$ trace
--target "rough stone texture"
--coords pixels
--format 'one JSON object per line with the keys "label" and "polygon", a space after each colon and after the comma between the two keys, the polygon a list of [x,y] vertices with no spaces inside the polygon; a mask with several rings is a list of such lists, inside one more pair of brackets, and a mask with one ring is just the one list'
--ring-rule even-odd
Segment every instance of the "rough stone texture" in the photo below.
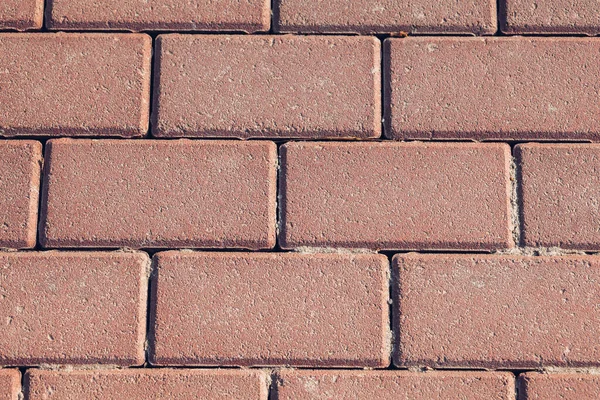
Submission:
{"label": "rough stone texture", "polygon": [[43,16],[44,0],[2,0],[0,3],[0,30],[13,29],[21,31],[33,29],[41,29],[43,22]]}
{"label": "rough stone texture", "polygon": [[0,141],[0,248],[33,248],[36,244],[36,237],[40,178],[40,172],[42,161],[42,147],[39,142],[31,141]]}
{"label": "rough stone texture", "polygon": [[269,0],[188,0],[184,1],[176,0],[104,0],[100,2],[96,0],[48,0],[47,25],[50,29],[124,29],[136,31],[143,30],[219,30],[252,32],[269,30],[271,14]]}
{"label": "rough stone texture", "polygon": [[0,253],[0,320],[2,327],[0,338],[0,365],[80,364],[141,365],[144,361],[144,346],[146,323],[147,285],[149,258],[145,253],[49,252]]}
{"label": "rough stone texture", "polygon": [[473,400],[515,400],[515,382],[513,374],[498,372],[457,372],[453,371],[437,372],[377,371],[338,371],[282,370],[278,375],[275,400],[355,400],[362,399],[395,400],[403,399],[418,400],[446,400],[450,399]]}
{"label": "rough stone texture", "polygon": [[153,135],[164,137],[198,136],[205,137],[313,137],[358,138],[377,137],[381,136],[380,53],[379,41],[373,37],[305,36],[283,36],[166,35],[158,37]]}
{"label": "rough stone texture", "polygon": [[284,248],[295,248],[304,246],[385,249],[494,249],[512,247],[512,242],[509,213],[509,174],[510,148],[505,144],[345,143],[297,143],[287,143],[282,148],[282,166],[280,187],[281,201],[281,221],[280,245]]}
{"label": "rough stone texture", "polygon": [[427,0],[415,1],[379,0],[355,0],[351,1],[341,0],[274,0],[276,30],[286,32],[337,32],[386,33],[404,31],[414,33],[460,33],[493,34],[497,28],[496,0]]}
{"label": "rough stone texture", "polygon": [[418,366],[472,368],[531,368],[551,366],[564,367],[597,367],[600,363],[600,344],[597,339],[600,334],[600,257],[590,256],[537,257],[486,255],[424,255],[410,254],[394,256],[394,329],[396,333],[396,345],[395,364],[399,366]]}
{"label": "rough stone texture", "polygon": [[549,145],[527,144],[516,146],[516,152],[520,173],[520,190],[522,238],[523,245],[535,247],[556,247],[585,250],[600,250],[600,232],[598,228],[600,217],[600,145],[592,144],[557,144]]}
{"label": "rough stone texture", "polygon": [[24,34],[9,33],[0,35],[0,117],[0,136],[30,136],[34,135],[53,136],[140,136],[147,133],[149,114],[151,37],[140,34],[64,34],[36,33]]}
{"label": "rough stone texture", "polygon": [[277,149],[273,142],[207,141],[86,140],[58,139],[47,142],[46,159],[47,164],[42,201],[40,239],[43,247],[116,247],[155,248],[190,247],[219,248],[224,247],[256,249],[273,247],[275,243],[276,215],[276,179]]}
{"label": "rough stone texture", "polygon": [[0,400],[19,400],[19,394],[21,390],[21,376],[19,370],[7,369],[0,369]]}
{"label": "rough stone texture", "polygon": [[600,63],[596,62],[600,49],[600,41],[589,38],[443,38],[422,37],[385,40],[386,75],[386,136],[396,139],[466,139],[583,139],[600,140],[600,126],[597,122],[600,111],[598,96],[600,89]]}
{"label": "rough stone texture", "polygon": [[129,399],[144,400],[172,399],[185,400],[205,399],[218,400],[267,400],[267,385],[265,372],[260,371],[238,370],[209,370],[163,369],[157,370],[137,369],[127,370],[93,371],[71,371],[67,372],[31,370],[26,374],[26,384],[28,400],[102,399],[109,400]]}
{"label": "rough stone texture", "polygon": [[158,365],[209,365],[266,366],[264,365],[387,367],[389,363],[390,343],[388,309],[388,260],[382,255],[271,253],[200,253],[172,251],[155,255],[154,261],[157,271],[152,281],[151,340],[150,363]]}
{"label": "rough stone texture", "polygon": [[600,33],[600,3],[596,0],[502,0],[501,24],[502,31],[509,34],[528,33],[552,34],[577,33],[596,34]]}
{"label": "rough stone texture", "polygon": [[531,372],[519,375],[520,399],[523,400],[596,400],[600,398],[600,375],[594,375],[578,373],[559,373],[545,374]]}

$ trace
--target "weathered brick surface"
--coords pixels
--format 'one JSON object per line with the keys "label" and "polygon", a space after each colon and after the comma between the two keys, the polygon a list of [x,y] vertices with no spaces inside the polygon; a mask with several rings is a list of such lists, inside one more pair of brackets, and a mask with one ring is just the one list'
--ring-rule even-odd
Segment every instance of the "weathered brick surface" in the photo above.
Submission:
{"label": "weathered brick surface", "polygon": [[0,141],[0,248],[33,248],[36,243],[37,217],[40,180],[40,171],[42,160],[42,147],[39,142],[31,141]]}
{"label": "weathered brick surface", "polygon": [[19,394],[21,390],[21,383],[20,385],[21,377],[19,370],[9,369],[0,369],[0,400],[19,400]]}
{"label": "weathered brick surface", "polygon": [[38,29],[42,27],[43,19],[44,0],[2,0],[0,3],[0,29],[14,29],[19,31],[33,29]]}
{"label": "weathered brick surface", "polygon": [[423,37],[387,40],[385,44],[386,72],[386,135],[391,138],[432,139],[452,138],[499,139],[600,139],[600,129],[596,118],[600,113],[600,104],[597,100],[600,89],[600,65],[597,61],[597,55],[600,50],[600,41],[586,38],[442,38]]}
{"label": "weathered brick surface", "polygon": [[352,143],[297,143],[287,143],[282,148],[282,166],[280,187],[282,220],[280,245],[286,249],[305,246],[386,249],[494,249],[512,246],[509,212],[509,173],[510,151],[507,145],[490,144]]}
{"label": "weathered brick surface", "polygon": [[520,400],[596,400],[600,398],[600,375],[596,375],[577,373],[560,373],[544,374],[531,372],[520,375],[519,380]]}
{"label": "weathered brick surface", "polygon": [[105,140],[88,140],[58,139],[47,142],[45,179],[41,216],[40,239],[44,247],[128,247],[141,248],[198,247],[271,248],[275,243],[276,209],[275,203],[277,151],[274,142],[262,142]]}
{"label": "weathered brick surface", "polygon": [[380,54],[379,40],[372,37],[300,36],[231,36],[165,35],[158,38],[153,135],[167,137],[195,136],[260,137],[377,137],[381,135]]}
{"label": "weathered brick surface", "polygon": [[597,227],[600,216],[600,145],[590,144],[554,144],[550,145],[526,144],[515,147],[520,170],[520,191],[523,244],[527,246],[559,247],[563,248],[587,250],[600,250],[600,232]]}
{"label": "weathered brick surface", "polygon": [[213,253],[167,252],[155,255],[156,274],[152,283],[152,306],[150,363],[161,365],[242,365],[345,366],[386,367],[389,363],[390,342],[388,316],[388,260],[381,255],[300,254],[296,253]]}
{"label": "weathered brick surface", "polygon": [[225,400],[267,400],[267,388],[266,375],[263,371],[237,370],[210,370],[162,369],[158,370],[140,369],[128,369],[130,370],[94,371],[73,371],[67,372],[31,370],[26,374],[26,390],[29,400],[105,399],[109,400],[128,399],[144,400],[169,399],[189,400],[198,399]]}
{"label": "weathered brick surface", "polygon": [[501,17],[502,31],[510,34],[527,33],[559,34],[570,33],[579,33],[596,34],[600,33],[600,20],[598,16],[600,12],[600,4],[595,0],[502,0],[502,10]]}
{"label": "weathered brick surface", "polygon": [[498,372],[425,372],[391,371],[336,371],[284,370],[278,374],[275,400],[303,400],[326,399],[330,400],[361,399],[395,400],[400,399],[423,400],[446,399],[481,400],[515,400],[515,383],[513,374]]}
{"label": "weathered brick surface", "polygon": [[24,366],[44,364],[96,364],[139,365],[144,362],[144,346],[146,321],[147,274],[149,266],[149,258],[145,253],[20,252],[16,253],[0,253],[0,320],[2,324],[2,333],[0,337],[0,365],[13,365]]}
{"label": "weathered brick surface", "polygon": [[151,37],[139,34],[57,34],[39,33],[21,34],[7,33],[0,36],[0,136],[36,135],[53,136],[139,136],[147,133],[149,110]]}
{"label": "weathered brick surface", "polygon": [[237,30],[250,32],[270,30],[270,1],[264,0],[220,0],[212,1],[192,0],[188,1],[172,0],[151,1],[145,0],[104,0],[100,2],[93,0],[48,0],[48,19],[47,26],[52,29],[125,29],[137,31],[142,30],[222,30],[233,31]]}
{"label": "weathered brick surface", "polygon": [[496,30],[496,2],[492,0],[460,0],[424,0],[408,2],[389,0],[355,0],[351,1],[339,0],[274,0],[276,30],[287,32],[337,32],[386,33],[404,31],[416,33],[460,33],[493,34]]}
{"label": "weathered brick surface", "polygon": [[597,338],[600,333],[600,308],[598,304],[600,293],[600,258],[593,256],[533,257],[485,255],[424,255],[410,254],[394,257],[394,326],[397,341],[395,363],[400,366],[512,368],[532,368],[544,366],[574,367],[583,366],[594,367],[600,365],[600,345]]}

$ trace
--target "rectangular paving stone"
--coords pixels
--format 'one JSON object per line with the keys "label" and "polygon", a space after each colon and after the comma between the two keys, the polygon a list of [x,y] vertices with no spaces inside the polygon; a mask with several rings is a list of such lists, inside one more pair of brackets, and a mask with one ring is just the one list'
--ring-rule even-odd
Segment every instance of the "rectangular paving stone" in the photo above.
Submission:
{"label": "rectangular paving stone", "polygon": [[381,136],[380,47],[378,39],[373,37],[325,36],[161,35],[157,40],[153,135],[161,137],[235,137],[368,138]]}
{"label": "rectangular paving stone", "polygon": [[19,400],[19,396],[21,389],[21,375],[19,371],[15,369],[0,369],[0,400]]}
{"label": "rectangular paving stone", "polygon": [[256,32],[257,31],[269,31],[271,14],[269,0],[214,0],[210,1],[194,0],[181,1],[177,0],[104,0],[100,2],[93,0],[48,0],[47,25],[50,29],[66,30],[71,29],[100,29],[104,30],[123,29],[136,31],[145,30],[210,31],[218,30]]}
{"label": "rectangular paving stone", "polygon": [[125,369],[121,370],[103,370],[89,371],[81,370],[69,371],[29,370],[26,376],[26,392],[29,400],[105,399],[134,399],[139,400],[176,399],[185,400],[200,399],[223,400],[267,400],[267,378],[265,373],[261,371],[239,370],[138,369]]}
{"label": "rectangular paving stone", "polygon": [[515,152],[519,167],[519,192],[521,212],[521,239],[524,246],[539,247],[557,247],[582,250],[600,250],[600,232],[598,228],[600,221],[600,144],[553,144],[543,145],[531,143],[517,146]]}
{"label": "rectangular paving stone", "polygon": [[317,247],[384,249],[439,250],[492,250],[513,246],[509,206],[510,182],[509,177],[510,149],[506,144],[398,143],[353,143],[298,142],[285,144],[281,149],[280,202],[281,225],[279,245],[284,248]]}
{"label": "rectangular paving stone", "polygon": [[373,254],[232,253],[181,252],[171,251],[154,255],[156,270],[152,283],[150,349],[150,362],[154,365],[257,366],[279,365],[343,367],[385,367],[389,366],[390,346],[388,291],[389,264],[386,256]]}
{"label": "rectangular paving stone", "polygon": [[36,244],[36,238],[39,194],[40,188],[40,172],[43,159],[41,143],[34,141],[0,141],[0,248],[33,248]]}
{"label": "rectangular paving stone", "polygon": [[0,338],[0,365],[19,366],[31,366],[46,364],[80,365],[84,364],[141,365],[144,361],[144,347],[146,324],[147,285],[150,261],[146,253],[128,252],[99,253],[95,252],[0,252],[0,320],[2,327]]}
{"label": "rectangular paving stone", "polygon": [[147,133],[149,121],[150,65],[152,50],[152,41],[149,36],[140,34],[127,34],[31,33],[25,34],[5,33],[0,35],[0,118],[0,136],[141,136]]}
{"label": "rectangular paving stone", "polygon": [[224,247],[256,249],[273,247],[275,243],[276,215],[276,183],[277,149],[273,142],[211,141],[92,140],[84,139],[57,139],[47,142],[45,179],[41,213],[40,240],[43,246],[49,248],[105,247],[160,248],[187,247],[220,248]]}
{"label": "rectangular paving stone", "polygon": [[600,3],[595,0],[501,0],[502,11],[500,15],[502,31],[509,34],[585,34],[594,35],[600,33]]}
{"label": "rectangular paving stone", "polygon": [[364,399],[392,400],[405,399],[415,400],[450,399],[473,400],[515,400],[515,379],[511,373],[497,372],[465,372],[447,371],[425,372],[393,371],[369,371],[283,370],[277,373],[274,400],[309,400],[324,399],[331,400]]}
{"label": "rectangular paving stone", "polygon": [[492,34],[496,32],[497,18],[496,1],[490,0],[424,0],[407,2],[392,0],[355,0],[351,1],[339,0],[322,1],[318,0],[274,0],[274,9],[276,30],[283,32],[347,32],[372,33],[397,33],[401,31],[413,33],[459,33]]}
{"label": "rectangular paving stone", "polygon": [[596,56],[600,51],[600,41],[589,38],[546,38],[516,37],[510,38],[421,37],[386,40],[384,47],[386,108],[385,113],[386,136],[395,139],[561,140],[600,140],[600,126],[597,122],[600,109],[598,101],[600,66]]}
{"label": "rectangular paving stone", "polygon": [[404,367],[518,369],[527,369],[547,367],[598,367],[600,363],[600,345],[597,338],[600,333],[600,258],[596,256],[569,256],[541,257],[486,255],[429,255],[409,254],[395,256],[393,261],[394,319],[393,323],[396,340],[395,365]]}
{"label": "rectangular paving stone", "polygon": [[528,372],[519,376],[520,400],[596,400],[600,398],[600,375],[596,375],[583,373],[555,373],[545,374],[533,372]]}
{"label": "rectangular paving stone", "polygon": [[44,0],[2,0],[0,3],[0,30],[12,29],[20,31],[36,29],[40,29],[43,23],[44,5]]}

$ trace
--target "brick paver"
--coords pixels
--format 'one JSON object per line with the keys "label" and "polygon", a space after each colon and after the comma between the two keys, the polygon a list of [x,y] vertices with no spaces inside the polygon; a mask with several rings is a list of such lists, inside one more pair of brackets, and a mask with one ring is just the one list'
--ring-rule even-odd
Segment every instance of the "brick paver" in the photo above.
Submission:
{"label": "brick paver", "polygon": [[600,316],[597,299],[600,294],[600,258],[593,256],[534,257],[487,255],[426,255],[411,254],[394,256],[394,329],[397,333],[395,363],[399,366],[417,366],[463,368],[509,368],[513,369],[547,367],[596,367],[600,365],[600,343],[595,339],[600,332]]}
{"label": "brick paver", "polygon": [[246,366],[284,365],[333,367],[338,366],[385,367],[389,365],[390,342],[388,308],[388,259],[381,255],[221,253],[171,252],[155,254],[156,274],[153,282],[150,362],[155,365]]}
{"label": "brick paver", "polygon": [[163,137],[240,137],[367,138],[381,136],[380,51],[379,39],[369,37],[313,36],[231,36],[165,35],[158,38],[156,69],[154,123],[153,135]]}

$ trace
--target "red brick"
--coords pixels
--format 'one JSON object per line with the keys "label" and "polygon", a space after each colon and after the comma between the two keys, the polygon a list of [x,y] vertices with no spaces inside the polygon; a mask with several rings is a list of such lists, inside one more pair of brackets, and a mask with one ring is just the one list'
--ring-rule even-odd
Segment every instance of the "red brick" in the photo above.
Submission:
{"label": "red brick", "polygon": [[590,144],[557,144],[549,145],[527,144],[516,146],[516,154],[520,169],[520,188],[522,231],[522,241],[524,245],[535,247],[557,247],[586,250],[600,250],[600,233],[597,226],[600,215],[600,145]]}
{"label": "red brick", "polygon": [[95,0],[49,0],[48,19],[47,25],[51,29],[124,29],[136,31],[143,30],[210,30],[247,31],[245,32],[268,31],[270,27],[270,0],[219,0],[213,1],[191,0],[187,1],[173,0],[150,1],[146,0],[104,0],[100,3]]}
{"label": "red brick", "polygon": [[38,29],[42,28],[43,18],[44,0],[2,0],[0,3],[0,29],[15,29],[20,31],[32,29]]}
{"label": "red brick", "polygon": [[150,36],[138,34],[59,34],[42,33],[20,34],[0,34],[0,85],[3,93],[0,97],[0,136],[66,136],[140,136],[147,133],[149,115],[150,63],[152,44]]}
{"label": "red brick", "polygon": [[0,320],[3,326],[0,338],[0,365],[86,364],[138,365],[144,363],[144,346],[146,322],[147,274],[149,258],[145,253],[46,252],[0,253]]}
{"label": "red brick", "polygon": [[390,343],[388,309],[388,261],[381,255],[270,253],[200,253],[171,251],[157,254],[154,259],[157,271],[152,283],[151,363],[158,365],[208,365],[264,366],[268,365],[385,367],[389,365]]}
{"label": "red brick", "polygon": [[153,135],[164,137],[198,136],[203,137],[305,137],[357,138],[377,137],[381,136],[380,51],[379,41],[372,37],[302,36],[279,36],[165,35],[158,38]]}
{"label": "red brick", "polygon": [[31,141],[0,141],[0,248],[33,248],[36,244],[37,217],[40,180],[40,170],[42,162],[42,147],[39,142]]}
{"label": "red brick", "polygon": [[280,188],[282,197],[281,210],[282,222],[280,244],[283,248],[309,247],[334,247],[388,249],[492,249],[511,247],[512,242],[509,212],[509,173],[510,149],[504,144],[344,143],[298,143],[287,143],[282,148],[282,168]]}
{"label": "red brick", "polygon": [[198,247],[269,248],[275,246],[276,210],[276,177],[277,149],[273,142],[193,141],[186,140],[172,141],[81,140],[59,139],[48,141],[46,159],[47,163],[41,219],[40,240],[44,247],[120,247],[149,248]]}
{"label": "red brick", "polygon": [[58,371],[30,370],[26,376],[26,387],[29,400],[105,399],[133,399],[140,400],[175,399],[185,400],[200,399],[223,400],[267,400],[267,389],[266,376],[262,371],[239,370],[132,369],[122,370],[84,371],[56,372]]}
{"label": "red brick", "polygon": [[21,376],[19,370],[7,369],[0,369],[0,400],[18,400],[21,389]]}
{"label": "red brick", "polygon": [[424,255],[410,254],[394,257],[394,327],[397,342],[395,362],[398,366],[416,366],[474,368],[531,368],[551,366],[565,367],[600,366],[600,345],[597,338],[600,333],[600,258],[591,256],[537,257],[486,255]]}
{"label": "red brick", "polygon": [[492,400],[515,400],[515,383],[513,374],[498,372],[457,372],[453,371],[435,372],[381,371],[314,371],[306,370],[300,371],[284,370],[278,374],[275,400],[354,399],[367,399],[390,400],[406,399],[417,400],[448,399],[477,400],[483,399]]}
{"label": "red brick", "polygon": [[600,398],[600,375],[592,375],[580,373],[560,373],[544,374],[531,372],[519,375],[520,397],[521,400],[596,400]]}
{"label": "red brick", "polygon": [[503,33],[541,33],[545,34],[586,33],[591,35],[600,33],[600,21],[597,17],[600,13],[600,5],[597,0],[503,0],[501,20]]}
{"label": "red brick", "polygon": [[600,68],[597,58],[600,48],[600,41],[586,38],[442,38],[422,37],[387,40],[385,46],[386,70],[386,136],[396,139],[573,139],[600,140],[600,126],[597,122],[600,109],[598,100]]}
{"label": "red brick", "polygon": [[285,32],[340,32],[385,33],[404,31],[415,33],[461,33],[492,34],[496,32],[496,0],[467,1],[443,0],[424,0],[409,2],[386,0],[373,2],[369,0],[332,0],[328,1],[314,0],[274,0],[276,29]]}

